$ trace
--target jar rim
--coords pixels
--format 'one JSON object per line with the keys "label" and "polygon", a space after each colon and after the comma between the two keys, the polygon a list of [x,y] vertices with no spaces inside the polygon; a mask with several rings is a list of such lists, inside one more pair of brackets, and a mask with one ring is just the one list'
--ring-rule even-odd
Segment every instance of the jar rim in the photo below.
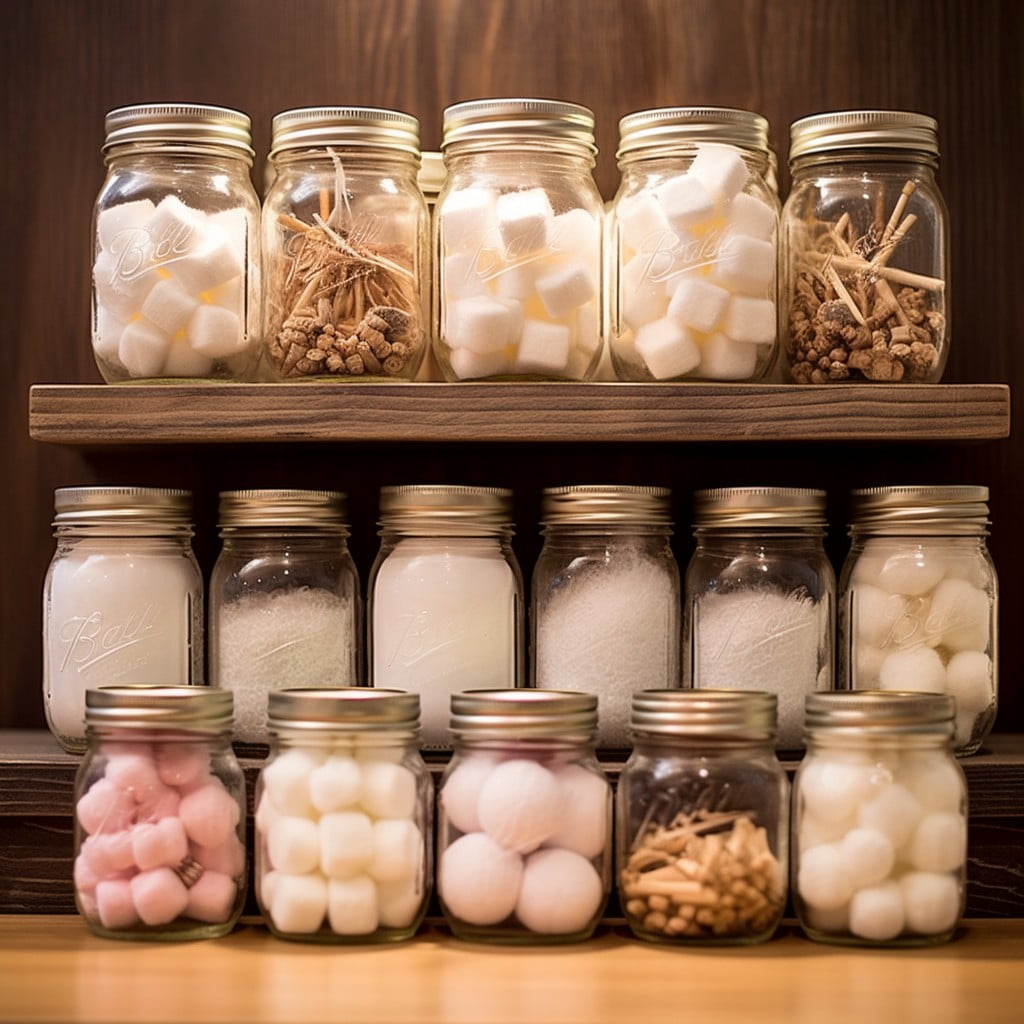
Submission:
{"label": "jar rim", "polygon": [[219,525],[221,529],[243,527],[346,527],[347,496],[340,491],[288,489],[250,489],[233,491],[221,491],[219,497]]}
{"label": "jar rim", "polygon": [[275,114],[272,120],[271,143],[268,159],[273,160],[284,151],[295,149],[325,149],[332,146],[363,148],[380,148],[397,151],[420,159],[418,118],[404,112],[387,108],[350,106],[315,106],[289,109]]}
{"label": "jar rim", "polygon": [[738,108],[707,106],[680,106],[644,109],[623,116],[619,122],[620,143],[615,156],[620,164],[644,157],[663,154],[664,150],[706,143],[724,144],[753,152],[770,153],[768,120],[758,113]]}
{"label": "jar rim", "polygon": [[988,516],[989,487],[976,485],[888,485],[854,490],[851,495],[853,506],[850,535],[863,531],[900,535],[920,533],[977,535],[984,534],[990,524]]}
{"label": "jar rim", "polygon": [[937,159],[939,155],[936,119],[923,113],[898,110],[865,109],[817,113],[800,118],[792,123],[790,129],[791,138],[789,156],[790,165],[801,158],[820,153],[850,150],[891,150],[921,153]]}
{"label": "jar rim", "polygon": [[194,729],[204,731],[230,731],[233,719],[233,695],[231,691],[202,685],[171,685],[152,683],[137,683],[103,686],[85,691],[85,722],[87,727],[110,726],[139,729]]}
{"label": "jar rim", "polygon": [[811,738],[819,731],[826,734],[843,734],[864,729],[894,734],[921,735],[931,734],[952,738],[954,729],[955,699],[947,694],[889,690],[849,690],[809,694],[805,700],[805,733]]}
{"label": "jar rim", "polygon": [[452,148],[485,146],[488,150],[533,145],[593,158],[597,152],[594,135],[595,119],[593,111],[582,105],[566,101],[541,98],[508,97],[467,100],[450,105],[443,111],[443,131],[441,151],[447,156]]}
{"label": "jar rim", "polygon": [[255,153],[252,143],[250,117],[242,111],[214,105],[183,103],[148,103],[113,108],[104,116],[105,140],[101,151],[109,157],[113,151],[125,146],[147,146],[208,149],[242,158],[251,166]]}
{"label": "jar rim", "polygon": [[268,698],[267,723],[269,733],[276,734],[292,730],[316,732],[343,729],[347,731],[396,731],[418,734],[420,718],[420,699],[418,694],[395,689],[364,686],[344,687],[296,687],[272,691]]}
{"label": "jar rim", "polygon": [[147,525],[190,526],[192,492],[184,489],[97,485],[62,487],[55,490],[55,512],[53,527],[121,524],[128,525]]}
{"label": "jar rim", "polygon": [[631,703],[630,730],[636,735],[670,736],[679,738],[773,740],[777,726],[777,694],[761,691],[734,689],[699,688],[693,689],[666,688],[641,691],[633,695]]}
{"label": "jar rim", "polygon": [[786,528],[791,527],[827,528],[826,507],[826,492],[822,489],[790,487],[760,486],[738,486],[699,490],[694,493],[694,528],[731,527]]}
{"label": "jar rim", "polygon": [[542,493],[541,526],[574,525],[598,526],[602,524],[627,524],[671,526],[670,506],[671,490],[665,487],[634,485],[569,485],[544,489]]}
{"label": "jar rim", "polygon": [[539,688],[509,688],[468,690],[453,694],[450,699],[450,731],[455,739],[553,739],[589,743],[596,737],[598,718],[598,697],[585,692]]}

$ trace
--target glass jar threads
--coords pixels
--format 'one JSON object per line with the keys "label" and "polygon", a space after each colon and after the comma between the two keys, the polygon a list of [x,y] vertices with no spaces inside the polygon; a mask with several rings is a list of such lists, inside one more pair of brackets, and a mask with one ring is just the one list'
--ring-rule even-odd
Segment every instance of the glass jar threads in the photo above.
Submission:
{"label": "glass jar threads", "polygon": [[418,121],[410,115],[387,109],[352,107],[314,107],[284,111],[273,118],[271,154],[277,173],[266,194],[263,210],[263,239],[265,272],[264,321],[269,375],[277,379],[410,380],[415,377],[427,343],[429,221],[426,205],[416,181],[420,161]]}
{"label": "glass jar threads", "polygon": [[186,104],[148,104],[114,109],[106,115],[104,153],[108,173],[95,203],[92,308],[92,344],[98,368],[107,382],[177,378],[253,379],[259,358],[260,265],[259,260],[259,202],[249,177],[253,156],[249,116],[235,110]]}
{"label": "glass jar threads", "polygon": [[832,687],[836,588],[834,573],[822,545],[825,532],[825,493],[819,490],[777,487],[735,487],[699,491],[694,495],[696,547],[685,574],[684,653],[684,685],[697,688],[754,689],[774,693],[778,699],[778,746],[792,751],[800,748],[805,695]]}
{"label": "glass jar threads", "polygon": [[204,687],[128,685],[91,689],[85,694],[88,749],[76,774],[74,887],[77,907],[93,933],[112,939],[183,940],[214,937],[230,932],[241,911],[246,892],[245,782],[230,744],[232,694]]}
{"label": "glass jar threads", "polygon": [[380,501],[380,549],[371,570],[368,591],[370,685],[408,690],[420,695],[425,750],[449,750],[448,717],[451,694],[481,685],[489,689],[520,686],[523,682],[524,604],[522,575],[511,548],[511,491],[501,488],[437,485],[382,487]]}
{"label": "glass jar threads", "polygon": [[462,692],[451,697],[451,728],[456,750],[443,776],[438,796],[438,890],[444,915],[453,932],[462,939],[516,943],[556,943],[587,939],[603,911],[610,886],[611,854],[611,799],[609,783],[593,757],[598,701],[593,695],[560,691],[523,689]]}
{"label": "glass jar threads", "polygon": [[272,751],[261,772],[255,797],[256,894],[269,929],[280,938],[320,942],[379,942],[412,937],[424,915],[430,890],[433,786],[418,749],[418,696],[403,692],[357,687],[280,690],[270,694],[268,712]]}
{"label": "glass jar threads", "polygon": [[203,682],[203,579],[191,546],[191,493],[184,490],[107,486],[57,488],[55,492],[55,550],[45,578],[43,592],[43,697],[48,726],[66,751],[80,753],[85,750],[85,694],[87,689],[110,684],[143,683],[156,679],[184,686]]}
{"label": "glass jar threads", "polygon": [[954,743],[957,754],[974,754],[989,733],[996,717],[998,674],[997,610],[999,581],[986,544],[988,529],[988,487],[939,485],[878,487],[853,491],[851,546],[840,577],[839,630],[840,678],[846,688],[925,691],[951,694],[956,703]]}
{"label": "glass jar threads", "polygon": [[490,99],[460,103],[445,109],[442,149],[449,174],[437,204],[438,312],[437,360],[447,380],[498,378],[588,380],[594,374],[601,357],[603,204],[592,176],[595,154],[593,112],[575,104],[543,99]]}
{"label": "glass jar threads", "polygon": [[532,574],[532,652],[533,686],[587,692],[599,696],[600,716],[598,747],[627,749],[631,697],[635,691],[681,685],[680,650],[681,619],[679,573],[671,548],[670,492],[665,488],[634,486],[571,486],[545,489],[542,500],[544,544]]}
{"label": "glass jar threads", "polygon": [[783,366],[788,379],[797,383],[865,382],[939,382],[948,356],[949,304],[946,286],[949,244],[946,205],[934,177],[938,162],[937,124],[932,117],[903,111],[859,110],[819,114],[797,120],[791,127],[790,164],[793,184],[783,209],[782,309],[787,330]]}
{"label": "glass jar threads", "polygon": [[855,944],[920,945],[939,943],[951,938],[964,908],[967,830],[966,786],[962,771],[951,753],[953,698],[938,694],[862,691],[811,695],[807,701],[807,751],[793,783],[793,855],[794,903],[801,926],[812,939]]}
{"label": "glass jar threads", "polygon": [[261,489],[220,493],[220,534],[223,546],[211,573],[209,606],[210,683],[232,691],[235,699],[235,739],[245,743],[266,743],[267,693],[285,687],[348,686],[357,683],[361,661],[360,635],[362,623],[359,576],[347,545],[346,497],[338,492],[283,489]]}
{"label": "glass jar threads", "polygon": [[629,926],[636,937],[655,941],[745,944],[769,939],[779,923],[786,903],[789,794],[788,781],[773,749],[776,695],[735,690],[649,690],[634,695],[632,709],[633,750],[622,771],[616,794],[617,873],[619,897]]}
{"label": "glass jar threads", "polygon": [[766,181],[770,168],[767,121],[759,114],[726,108],[678,107],[640,111],[621,118],[618,158],[622,179],[612,207],[611,356],[619,379],[639,381],[683,379],[749,381],[763,378],[775,360],[777,336],[776,281],[779,203]]}

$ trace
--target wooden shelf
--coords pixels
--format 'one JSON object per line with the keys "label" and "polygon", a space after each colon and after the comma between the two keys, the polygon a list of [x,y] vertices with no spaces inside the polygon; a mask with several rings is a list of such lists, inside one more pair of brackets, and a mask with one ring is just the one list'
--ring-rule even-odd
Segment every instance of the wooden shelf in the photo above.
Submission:
{"label": "wooden shelf", "polygon": [[1010,435],[1010,393],[1005,384],[892,385],[864,384],[801,386],[796,385],[487,383],[481,384],[349,384],[339,383],[278,384],[84,385],[37,384],[30,391],[29,433],[36,441],[85,446],[149,444],[335,442],[709,442],[994,440]]}

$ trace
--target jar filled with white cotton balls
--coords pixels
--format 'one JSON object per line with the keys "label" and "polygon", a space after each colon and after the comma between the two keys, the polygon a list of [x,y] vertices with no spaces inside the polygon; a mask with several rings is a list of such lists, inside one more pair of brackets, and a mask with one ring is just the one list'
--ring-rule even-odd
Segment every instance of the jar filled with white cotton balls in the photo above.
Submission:
{"label": "jar filled with white cotton balls", "polygon": [[773,748],[776,695],[738,690],[647,690],[633,696],[631,722],[633,750],[621,773],[616,796],[616,866],[619,898],[631,931],[641,939],[689,944],[751,944],[769,939],[781,920],[786,903],[789,785]]}
{"label": "jar filled with white cotton balls", "polygon": [[416,695],[393,690],[352,687],[278,690],[270,695],[268,705],[271,752],[261,771],[255,793],[255,890],[260,909],[271,932],[280,938],[321,943],[393,942],[413,936],[424,916],[431,891],[433,784],[419,752],[419,701]]}
{"label": "jar filled with white cotton balls", "polygon": [[611,788],[594,755],[598,701],[593,695],[564,691],[521,689],[468,691],[452,696],[450,724],[456,750],[443,775],[438,798],[438,890],[443,914],[456,936],[467,940],[530,944],[580,941],[589,938],[601,917],[611,885]]}
{"label": "jar filled with white cotton balls", "polygon": [[853,492],[850,550],[840,577],[839,628],[840,682],[849,688],[949,693],[956,701],[954,749],[961,756],[976,752],[990,732],[996,716],[998,672],[997,610],[998,586],[996,571],[988,550],[988,487],[978,486],[917,486],[872,487]]}
{"label": "jar filled with white cotton balls", "polygon": [[619,379],[635,381],[672,380],[749,381],[762,379],[772,367],[777,349],[776,277],[778,257],[779,199],[767,181],[773,173],[766,118],[750,111],[711,107],[673,107],[639,111],[620,119],[618,159],[622,179],[612,207],[610,263],[614,277],[609,289],[611,358]]}
{"label": "jar filled with white cotton balls", "polygon": [[697,544],[684,577],[684,685],[699,688],[754,689],[775,694],[778,700],[777,748],[797,751],[802,745],[804,701],[808,694],[833,687],[836,582],[823,542],[826,529],[824,490],[780,487],[730,487],[699,491],[694,494],[694,533]]}
{"label": "jar filled with white cotton balls", "polygon": [[793,791],[793,901],[802,928],[812,939],[849,944],[897,946],[933,945],[951,939],[964,910],[967,848],[967,793],[964,775],[951,751],[955,702],[949,695],[872,690],[811,695],[806,702],[807,752],[795,777]]}
{"label": "jar filled with white cotton balls", "polygon": [[92,285],[92,345],[98,367],[106,382],[182,379],[253,380],[260,355],[260,290],[259,201],[249,177],[253,159],[250,117],[234,109],[192,104],[144,104],[115,109],[106,114],[104,156],[108,173],[95,203]]}
{"label": "jar filled with white cotton balls", "polygon": [[544,543],[533,572],[531,614],[533,686],[587,692],[599,697],[599,715],[598,748],[627,750],[631,697],[638,690],[679,686],[681,623],[679,570],[671,547],[670,490],[658,487],[611,485],[581,485],[545,489],[541,500]]}
{"label": "jar filled with white cotton balls", "polygon": [[350,686],[360,681],[362,615],[359,578],[348,545],[347,498],[340,492],[292,489],[255,489],[220,493],[219,524],[222,547],[211,574],[209,597],[209,682],[234,693],[234,739],[241,744],[267,745],[266,717],[268,693],[285,687]]}
{"label": "jar filled with white cotton balls", "polygon": [[447,381],[490,379],[591,380],[602,355],[602,230],[604,207],[592,175],[596,153],[593,112],[581,105],[549,99],[499,98],[461,102],[445,109],[442,149],[448,174],[436,207],[437,301],[438,328],[435,343],[436,358]]}

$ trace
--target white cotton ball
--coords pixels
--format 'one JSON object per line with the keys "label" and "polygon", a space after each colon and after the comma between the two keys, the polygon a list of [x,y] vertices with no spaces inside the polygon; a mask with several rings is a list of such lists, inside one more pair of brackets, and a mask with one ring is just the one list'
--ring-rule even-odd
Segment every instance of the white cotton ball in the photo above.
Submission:
{"label": "white cotton ball", "polygon": [[852,589],[852,610],[854,634],[859,641],[878,647],[884,647],[890,640],[894,629],[907,613],[908,601],[900,595],[890,593],[869,584],[860,584]]}
{"label": "white cotton ball", "polygon": [[799,791],[805,811],[821,821],[834,823],[850,818],[855,812],[860,803],[871,791],[871,767],[865,759],[851,762],[828,757],[818,757],[811,761],[806,761],[799,771]]}
{"label": "white cotton ball", "polygon": [[272,890],[272,899],[269,905],[270,920],[279,931],[288,934],[308,934],[318,931],[324,920],[327,911],[328,891],[326,880],[319,873],[311,874],[277,874]]}
{"label": "white cotton ball", "polygon": [[877,541],[869,541],[865,546],[862,552],[853,564],[850,579],[852,584],[866,584],[878,587],[880,574],[889,556],[889,546],[883,546]]}
{"label": "white cotton ball", "polygon": [[919,548],[915,550],[905,550],[894,553],[886,559],[878,574],[878,586],[890,593],[908,596],[918,596],[927,592],[937,585],[946,573],[946,564],[941,555],[925,552]]}
{"label": "white cotton ball", "polygon": [[348,878],[328,880],[328,893],[327,916],[332,931],[339,935],[369,935],[378,928],[378,896],[376,884],[365,873]]}
{"label": "white cotton ball", "polygon": [[610,793],[607,780],[601,775],[577,765],[568,765],[554,773],[563,792],[564,810],[559,827],[545,842],[544,846],[568,849],[588,859],[597,857],[605,850],[610,830]]}
{"label": "white cotton ball", "polygon": [[604,894],[601,878],[588,860],[573,851],[564,849],[542,849],[527,857],[515,910],[517,918],[529,930],[537,933],[569,935],[582,931],[595,920],[603,902]]}
{"label": "white cotton ball", "polygon": [[282,816],[273,823],[267,835],[267,849],[271,866],[279,872],[293,874],[302,874],[313,870],[320,865],[320,838],[316,822],[305,818]]}
{"label": "white cotton ball", "polygon": [[865,643],[858,642],[854,646],[853,656],[854,662],[854,689],[872,689],[877,688],[881,666],[889,653],[881,648]]}
{"label": "white cotton ball", "polygon": [[473,754],[458,763],[443,782],[440,793],[440,804],[449,824],[464,834],[481,830],[478,812],[479,794],[484,782],[498,762],[497,758],[485,755]]}
{"label": "white cotton ball", "polygon": [[407,819],[384,819],[373,823],[373,854],[368,869],[369,874],[378,882],[399,882],[416,876],[422,867],[424,858],[424,844],[423,837],[416,823]]}
{"label": "white cotton ball", "polygon": [[478,804],[479,820],[484,831],[502,846],[520,853],[527,853],[537,848],[561,826],[564,809],[563,791],[552,772],[533,761],[522,759],[504,761],[490,773],[481,788]]}
{"label": "white cotton ball", "polygon": [[523,861],[519,854],[504,848],[483,832],[463,835],[442,852],[438,868],[438,893],[448,912],[460,921],[474,925],[494,925],[506,919],[515,907],[523,871]]}
{"label": "white cotton ball", "polygon": [[946,872],[960,869],[965,864],[967,837],[966,821],[959,813],[943,812],[934,812],[924,816],[916,828],[909,844],[909,861],[921,871]]}
{"label": "white cotton ball", "polygon": [[839,849],[843,857],[847,872],[855,888],[859,889],[880,882],[888,876],[892,869],[895,861],[895,853],[893,845],[888,836],[874,829],[856,828],[846,834],[838,844]]}
{"label": "white cotton ball", "polygon": [[878,794],[861,805],[858,812],[858,825],[863,828],[877,830],[885,834],[896,849],[906,843],[923,816],[924,812],[920,804],[905,786],[898,784],[893,784],[882,789]]}
{"label": "white cotton ball", "polygon": [[935,635],[939,644],[955,651],[967,650],[984,651],[989,647],[990,633],[991,603],[988,594],[965,580],[946,578],[934,590],[928,622],[929,632]]}
{"label": "white cotton ball", "polygon": [[402,765],[386,761],[366,761],[362,763],[362,786],[360,800],[362,807],[374,818],[409,818],[413,813],[416,802],[416,779],[412,772]]}
{"label": "white cotton ball", "polygon": [[872,941],[883,942],[896,938],[903,929],[905,919],[901,888],[897,882],[889,882],[884,884],[861,889],[851,897],[849,912],[849,928],[853,935]]}
{"label": "white cotton ball", "polygon": [[334,878],[344,878],[367,869],[374,856],[374,841],[373,824],[367,815],[359,811],[336,811],[322,816],[319,821],[317,862],[326,876]]}
{"label": "white cotton ball", "polygon": [[292,749],[284,752],[267,763],[262,772],[262,780],[265,794],[282,813],[306,817],[311,816],[314,810],[310,795],[309,784],[311,773],[323,760],[319,753],[298,749]]}
{"label": "white cotton ball", "polygon": [[849,917],[850,907],[849,903],[843,903],[842,905],[828,909],[822,909],[809,904],[803,908],[803,919],[808,929],[816,931],[828,936],[833,936],[845,933],[849,930]]}
{"label": "white cotton ball", "polygon": [[312,804],[321,814],[350,807],[358,801],[362,785],[362,776],[358,762],[351,757],[332,755],[324,763],[313,769],[309,777],[309,791]]}
{"label": "white cotton ball", "polygon": [[387,928],[409,928],[422,912],[426,895],[422,880],[418,873],[408,878],[395,882],[377,882],[378,909],[380,925]]}
{"label": "white cotton ball", "polygon": [[798,841],[799,849],[803,851],[822,844],[835,842],[842,839],[848,832],[856,827],[856,822],[853,816],[837,821],[824,821],[809,813],[805,812],[801,816],[798,834]]}
{"label": "white cotton ball", "polygon": [[797,877],[797,891],[805,903],[822,910],[836,909],[850,900],[853,892],[853,884],[847,872],[845,859],[836,844],[823,844],[800,853]]}
{"label": "white cotton ball", "polygon": [[950,874],[940,874],[929,872],[910,872],[900,880],[907,925],[910,930],[923,935],[938,935],[949,931],[955,926],[961,911],[961,889],[957,878]]}
{"label": "white cotton ball", "polygon": [[961,769],[944,755],[932,753],[906,754],[899,781],[909,790],[925,811],[959,812],[964,793],[964,781]]}
{"label": "white cotton ball", "polygon": [[929,647],[922,647],[893,651],[882,662],[879,672],[879,685],[881,689],[888,690],[936,693],[944,693],[946,688],[946,670],[938,653]]}
{"label": "white cotton ball", "polygon": [[951,657],[946,667],[947,692],[955,698],[958,711],[976,714],[986,709],[993,702],[992,662],[988,655],[981,651],[959,651]]}

